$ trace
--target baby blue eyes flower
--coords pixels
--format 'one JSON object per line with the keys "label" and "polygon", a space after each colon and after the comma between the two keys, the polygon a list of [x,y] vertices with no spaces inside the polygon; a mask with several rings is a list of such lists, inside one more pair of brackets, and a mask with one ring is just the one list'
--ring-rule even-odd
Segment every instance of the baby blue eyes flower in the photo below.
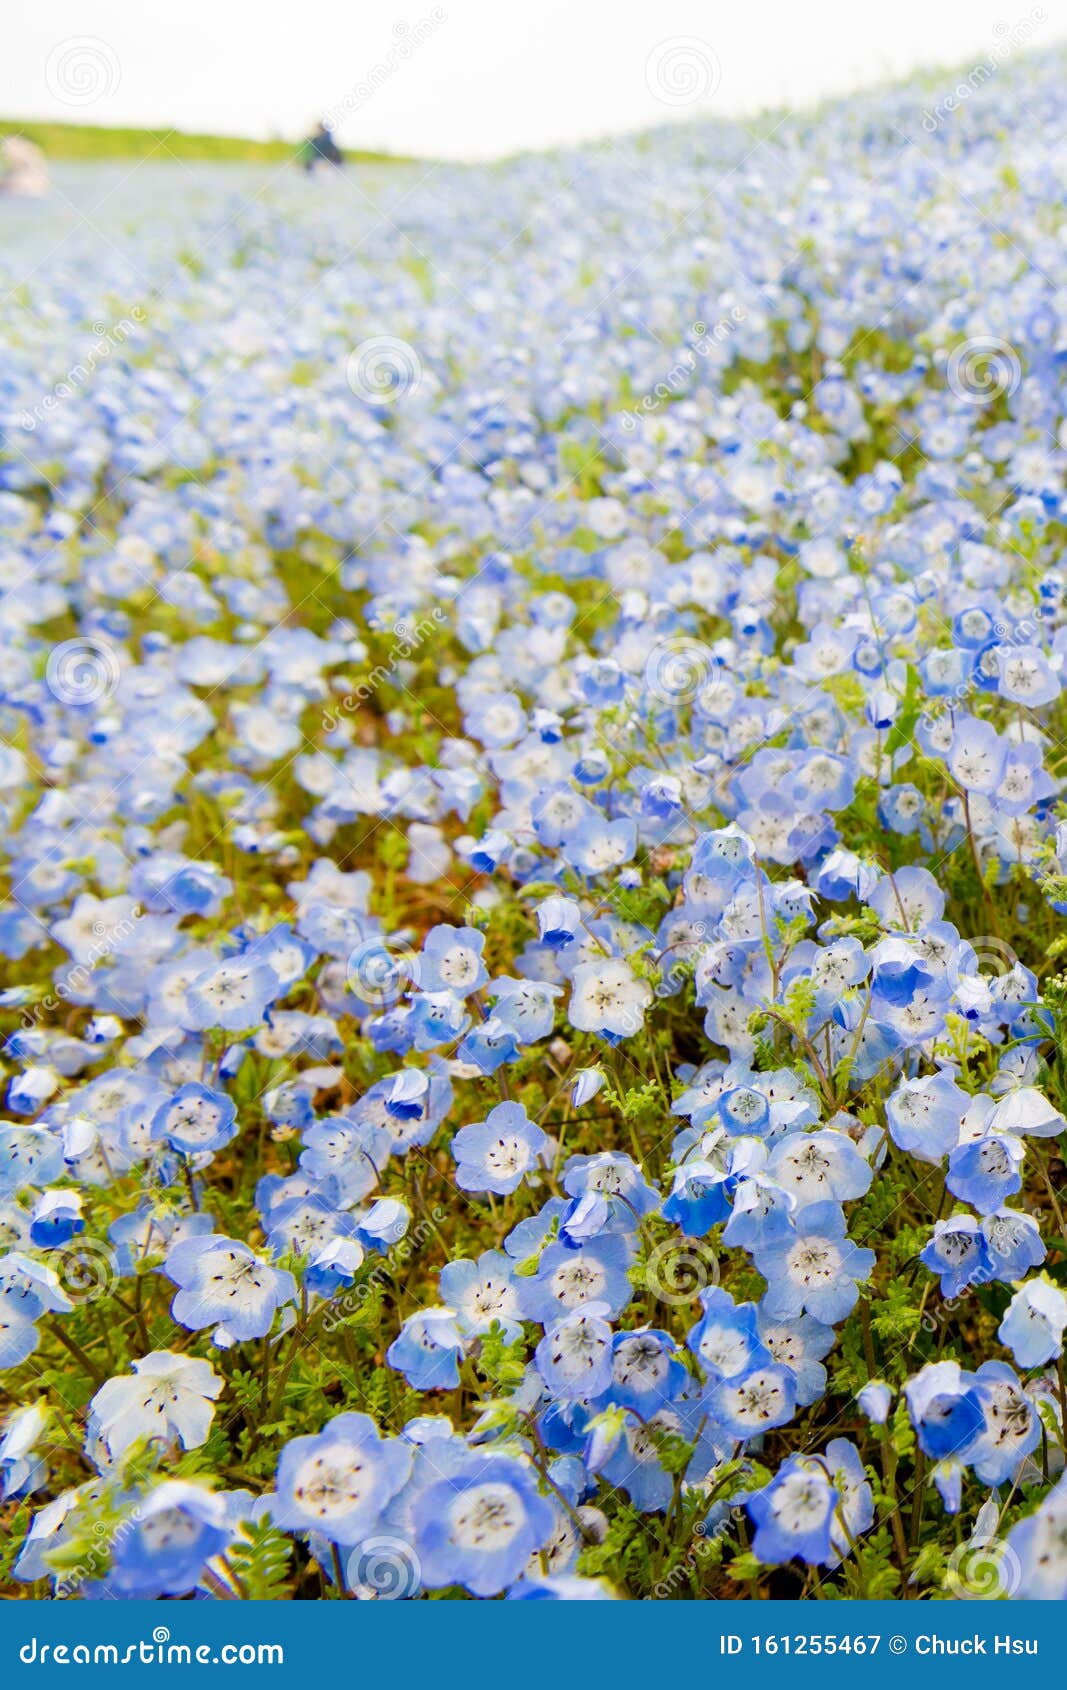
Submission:
{"label": "baby blue eyes flower", "polygon": [[819,1461],[793,1456],[783,1462],[771,1484],[747,1498],[746,1506],[756,1529],[752,1541],[753,1553],[766,1564],[779,1564],[796,1557],[811,1565],[824,1564],[832,1558],[831,1537],[834,1513],[840,1499],[824,1466]]}
{"label": "baby blue eyes flower", "polygon": [[652,1001],[652,992],[647,983],[635,976],[627,963],[619,959],[607,958],[579,964],[572,977],[573,992],[568,1012],[572,1025],[579,1030],[593,1032],[615,1041],[634,1036],[643,1026],[645,1012]]}
{"label": "baby blue eyes flower", "polygon": [[333,1418],[319,1434],[292,1439],[281,1453],[275,1483],[276,1497],[270,1504],[271,1519],[284,1530],[319,1533],[334,1543],[348,1546],[362,1541],[376,1529],[382,1513],[407,1480],[414,1460],[412,1445],[399,1438],[383,1438],[371,1417],[360,1413],[344,1413]]}
{"label": "baby blue eyes flower", "polygon": [[484,1121],[461,1128],[453,1138],[451,1148],[457,1164],[456,1183],[464,1190],[507,1195],[517,1190],[529,1173],[533,1172],[549,1147],[547,1135],[529,1119],[520,1104],[505,1102],[496,1106]]}
{"label": "baby blue eyes flower", "polygon": [[173,1480],[164,1482],[139,1501],[131,1516],[116,1530],[111,1545],[111,1570],[107,1578],[108,1589],[123,1597],[177,1596],[187,1593],[196,1585],[206,1562],[229,1547],[234,1535],[221,1498],[191,1483]]}
{"label": "baby blue eyes flower", "polygon": [[66,1190],[43,1191],[33,1206],[30,1224],[30,1242],[38,1248],[46,1250],[62,1246],[84,1230],[85,1224],[81,1214],[82,1200],[80,1193]]}
{"label": "baby blue eyes flower", "polygon": [[1060,1601],[1067,1600],[1067,1559],[1064,1555],[1064,1545],[1067,1540],[1067,1477],[1061,1477],[1036,1510],[1015,1525],[1008,1534],[1007,1543],[1020,1568],[1020,1581],[1016,1595],[1022,1599]]}
{"label": "baby blue eyes flower", "polygon": [[172,1246],[165,1259],[163,1271],[179,1288],[172,1302],[172,1318],[192,1330],[215,1325],[214,1342],[225,1345],[265,1336],[270,1330],[277,1310],[296,1300],[297,1290],[293,1275],[261,1261],[247,1245],[222,1236],[193,1237]]}
{"label": "baby blue eyes flower", "polygon": [[554,950],[573,944],[582,931],[582,917],[580,907],[576,901],[563,897],[549,897],[538,906],[536,914],[541,942]]}
{"label": "baby blue eyes flower", "polygon": [[386,1358],[390,1366],[402,1374],[415,1390],[452,1389],[459,1383],[459,1365],[468,1342],[453,1309],[443,1306],[420,1311],[405,1320],[398,1336],[387,1349]]}
{"label": "baby blue eyes flower", "polygon": [[987,1131],[994,1134],[1005,1135],[1025,1134],[1038,1137],[1055,1138],[1067,1128],[1067,1121],[1059,1111],[1055,1110],[1039,1090],[1031,1086],[1018,1086],[1006,1093],[994,1106],[986,1123]]}
{"label": "baby blue eyes flower", "polygon": [[606,1076],[600,1068],[587,1068],[579,1070],[575,1077],[571,1095],[572,1106],[576,1111],[592,1099],[600,1090],[606,1082]]}
{"label": "baby blue eyes flower", "polygon": [[43,1403],[37,1402],[17,1411],[7,1421],[0,1436],[0,1495],[5,1500],[26,1496],[44,1487],[47,1482],[47,1465],[33,1452],[49,1425],[49,1411]]}
{"label": "baby blue eyes flower", "polygon": [[516,1292],[523,1318],[551,1325],[567,1312],[587,1303],[606,1303],[612,1318],[616,1318],[630,1301],[633,1293],[628,1271],[633,1258],[633,1248],[627,1236],[607,1233],[576,1244],[562,1239],[546,1246],[541,1253],[535,1275],[518,1278]]}
{"label": "baby blue eyes flower", "polygon": [[858,1298],[858,1283],[868,1278],[875,1264],[874,1252],[854,1245],[846,1235],[844,1215],[835,1203],[822,1202],[809,1205],[794,1217],[791,1233],[756,1247],[752,1252],[757,1266],[769,1283],[762,1305],[775,1319],[786,1319],[806,1311],[825,1324],[832,1325],[848,1316]]}
{"label": "baby blue eyes flower", "polygon": [[734,1378],[722,1379],[711,1387],[706,1398],[707,1406],[717,1429],[731,1440],[743,1443],[788,1422],[792,1418],[796,1404],[796,1382],[791,1370],[776,1363],[756,1366]]}
{"label": "baby blue eyes flower", "polygon": [[1006,1363],[991,1361],[980,1365],[975,1375],[976,1387],[984,1422],[983,1428],[968,1454],[968,1461],[978,1479],[984,1484],[996,1486],[1016,1478],[1026,1457],[1032,1454],[1041,1440],[1042,1423],[1035,1407],[1026,1394],[1011,1367]]}
{"label": "baby blue eyes flower", "polygon": [[207,1361],[156,1350],[133,1364],[134,1377],[111,1378],[98,1390],[90,1405],[94,1421],[112,1456],[119,1459],[139,1438],[158,1439],[168,1443],[177,1439],[186,1450],[197,1447],[207,1440],[214,1413],[213,1404],[224,1384]]}
{"label": "baby blue eyes flower", "polygon": [[730,1294],[717,1286],[701,1292],[702,1318],[688,1334],[688,1344],[709,1380],[733,1379],[772,1359],[770,1352],[763,1344],[758,1331],[757,1311],[751,1302],[736,1306]]}
{"label": "baby blue eyes flower", "polygon": [[1020,1190],[1022,1183],[1021,1167],[1025,1156],[1025,1148],[1021,1140],[1010,1135],[988,1134],[981,1138],[959,1146],[950,1154],[945,1183],[948,1190],[983,1213],[988,1213],[1000,1207],[1006,1198]]}
{"label": "baby blue eyes flower", "polygon": [[767,1166],[768,1175],[795,1198],[799,1207],[827,1200],[840,1203],[863,1196],[870,1187],[873,1173],[868,1163],[845,1133],[824,1130],[810,1134],[792,1134],[773,1147]]}
{"label": "baby blue eyes flower", "polygon": [[522,1462],[512,1458],[492,1456],[474,1459],[439,1482],[431,1484],[416,1498],[412,1510],[416,1548],[424,1582],[434,1588],[459,1584],[477,1596],[495,1596],[519,1578],[531,1556],[543,1546],[554,1526],[554,1510],[539,1492],[532,1471]]}
{"label": "baby blue eyes flower", "polygon": [[267,964],[248,958],[224,960],[197,978],[186,992],[187,1010],[183,1017],[183,1024],[194,1029],[220,1028],[235,1031],[243,1031],[256,1026],[263,1021],[268,1006],[281,991],[279,979]]}
{"label": "baby blue eyes flower", "polygon": [[62,1289],[54,1270],[19,1252],[10,1252],[0,1258],[0,1367],[15,1367],[34,1352],[40,1340],[40,1333],[36,1322],[47,1312],[69,1312],[72,1304]]}
{"label": "baby blue eyes flower", "polygon": [[1026,1281],[1016,1292],[1001,1323],[998,1333],[1001,1342],[1011,1350],[1018,1365],[1026,1369],[1039,1366],[1062,1354],[1064,1329],[1067,1325],[1067,1295],[1049,1280],[1042,1276]]}
{"label": "baby blue eyes flower", "polygon": [[455,1311],[457,1323],[466,1334],[486,1334],[495,1322],[499,1324],[508,1342],[513,1342],[521,1333],[518,1292],[514,1279],[514,1264],[503,1251],[486,1251],[476,1261],[454,1260],[442,1267],[439,1280],[440,1292],[446,1304]]}
{"label": "baby blue eyes flower", "polygon": [[927,1364],[905,1384],[904,1391],[910,1417],[921,1448],[935,1460],[965,1456],[981,1430],[983,1422],[981,1403],[973,1382],[974,1376],[963,1372],[958,1362],[948,1361]]}
{"label": "baby blue eyes flower", "polygon": [[936,1163],[956,1148],[968,1097],[946,1074],[938,1073],[913,1080],[903,1079],[886,1104],[886,1117],[893,1142],[901,1149],[925,1162]]}
{"label": "baby blue eyes flower", "polygon": [[884,1425],[887,1421],[893,1395],[891,1387],[883,1381],[873,1380],[864,1385],[857,1395],[857,1402],[862,1411],[874,1425]]}
{"label": "baby blue eyes flower", "polygon": [[153,1118],[151,1132],[154,1138],[167,1140],[171,1147],[187,1155],[193,1155],[222,1148],[236,1136],[236,1105],[227,1094],[207,1087],[197,1082],[189,1082],[178,1089],[168,1103],[162,1105]]}
{"label": "baby blue eyes flower", "polygon": [[535,1354],[537,1367],[550,1392],[561,1401],[573,1401],[598,1396],[610,1386],[613,1366],[613,1335],[608,1321],[609,1307],[606,1303],[589,1302],[581,1305],[551,1327],[539,1344]]}
{"label": "baby blue eyes flower", "polygon": [[981,1231],[987,1247],[993,1278],[1010,1283],[1022,1279],[1031,1268],[1040,1266],[1045,1259],[1046,1251],[1036,1220],[1031,1216],[1006,1207],[981,1217]]}
{"label": "baby blue eyes flower", "polygon": [[961,1214],[935,1222],[932,1238],[920,1254],[920,1260],[929,1268],[941,1276],[941,1295],[953,1299],[969,1286],[990,1276],[991,1263],[989,1250],[978,1220],[971,1215]]}
{"label": "baby blue eyes flower", "polygon": [[463,998],[485,986],[489,978],[481,959],[486,937],[476,929],[441,925],[430,929],[416,964],[416,983],[420,989],[432,992],[448,990]]}

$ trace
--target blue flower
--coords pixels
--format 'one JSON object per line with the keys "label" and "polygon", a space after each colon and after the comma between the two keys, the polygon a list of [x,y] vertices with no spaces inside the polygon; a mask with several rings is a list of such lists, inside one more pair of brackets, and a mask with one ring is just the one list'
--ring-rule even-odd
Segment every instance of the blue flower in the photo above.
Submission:
{"label": "blue flower", "polygon": [[284,1530],[320,1533],[332,1542],[343,1545],[359,1543],[375,1529],[384,1510],[407,1480],[414,1460],[412,1446],[400,1438],[383,1438],[373,1420],[362,1413],[341,1413],[328,1422],[318,1434],[294,1438],[287,1443],[279,1459],[275,1483],[276,1496],[269,1505],[273,1522]]}
{"label": "blue flower", "polygon": [[951,1153],[945,1183],[948,1190],[984,1215],[1001,1207],[1006,1198],[1019,1191],[1022,1183],[1021,1167],[1025,1154],[1025,1147],[1020,1139],[1004,1134],[987,1134],[981,1138],[960,1145]]}
{"label": "blue flower", "polygon": [[228,1095],[195,1082],[190,1082],[178,1088],[170,1100],[159,1108],[151,1123],[152,1138],[167,1140],[171,1147],[187,1155],[193,1155],[222,1148],[236,1136],[236,1106]]}
{"label": "blue flower", "polygon": [[466,1339],[453,1310],[443,1306],[419,1311],[405,1320],[400,1333],[387,1350],[386,1359],[391,1367],[402,1374],[415,1390],[452,1389],[459,1383],[459,1364],[466,1346]]}
{"label": "blue flower", "polygon": [[612,1319],[618,1316],[632,1298],[633,1290],[628,1273],[633,1257],[633,1248],[628,1238],[617,1234],[604,1234],[574,1245],[563,1239],[550,1243],[542,1250],[534,1276],[518,1278],[516,1290],[523,1318],[537,1321],[546,1326],[553,1324],[567,1312],[593,1302],[607,1304]]}
{"label": "blue flower", "polygon": [[920,1254],[920,1261],[941,1276],[941,1295],[950,1299],[958,1296],[970,1285],[983,1282],[990,1276],[991,1258],[986,1239],[975,1216],[960,1213],[935,1222],[931,1239]]}
{"label": "blue flower", "polygon": [[507,1195],[517,1190],[547,1150],[549,1141],[541,1129],[530,1121],[521,1105],[511,1102],[503,1102],[495,1107],[485,1120],[461,1128],[453,1138],[451,1148],[457,1164],[456,1183],[464,1190]]}
{"label": "blue flower", "polygon": [[944,1361],[926,1365],[906,1383],[904,1390],[909,1412],[920,1446],[926,1454],[939,1461],[948,1457],[965,1458],[981,1431],[983,1424],[981,1399],[974,1385],[974,1376],[963,1373],[958,1362]]}
{"label": "blue flower", "polygon": [[485,936],[474,928],[459,928],[442,924],[429,930],[416,964],[416,982],[420,989],[429,992],[450,992],[461,998],[481,989],[487,984],[489,976],[481,960],[485,944]]}
{"label": "blue flower", "polygon": [[752,1548],[758,1559],[768,1564],[779,1564],[796,1557],[811,1565],[826,1564],[835,1558],[831,1542],[835,1511],[841,1499],[825,1464],[816,1458],[790,1456],[780,1466],[770,1484],[746,1498],[746,1507],[755,1526]]}
{"label": "blue flower", "polygon": [[277,1310],[296,1300],[297,1290],[292,1274],[263,1262],[247,1245],[221,1236],[191,1237],[170,1247],[162,1270],[179,1288],[170,1308],[174,1319],[192,1330],[215,1325],[214,1341],[223,1345],[262,1337],[269,1333]]}
{"label": "blue flower", "polygon": [[1061,1289],[1044,1276],[1038,1276],[1023,1283],[1014,1294],[998,1331],[1001,1342],[1012,1351],[1018,1366],[1025,1368],[1038,1367],[1062,1353],[1064,1329],[1067,1325],[1067,1297]]}
{"label": "blue flower", "polygon": [[613,1336],[607,1317],[610,1311],[606,1303],[588,1302],[571,1311],[547,1331],[535,1353],[537,1367],[549,1391],[561,1401],[577,1401],[601,1395],[610,1385],[613,1369]]}
{"label": "blue flower", "polygon": [[809,1205],[794,1217],[792,1234],[756,1247],[752,1252],[757,1266],[769,1284],[762,1303],[768,1314],[777,1319],[788,1319],[805,1311],[829,1326],[849,1315],[858,1297],[857,1281],[867,1280],[875,1264],[874,1252],[854,1245],[847,1237],[843,1212],[832,1201]]}
{"label": "blue flower", "polygon": [[553,1510],[538,1490],[532,1472],[524,1462],[505,1456],[478,1457],[423,1490],[412,1505],[415,1543],[424,1582],[431,1587],[462,1586],[478,1596],[495,1596],[515,1581],[551,1532],[554,1522]]}
{"label": "blue flower", "polygon": [[113,1458],[121,1457],[139,1438],[158,1439],[168,1444],[178,1439],[184,1449],[192,1449],[206,1442],[214,1415],[213,1403],[223,1389],[223,1382],[206,1361],[165,1351],[155,1351],[132,1363],[134,1377],[118,1377],[108,1380],[93,1397],[89,1407],[96,1430],[104,1439]]}
{"label": "blue flower", "polygon": [[111,1569],[106,1578],[107,1593],[138,1598],[181,1595],[191,1591],[198,1582],[206,1562],[229,1547],[234,1535],[221,1498],[194,1484],[178,1480],[165,1481],[140,1499],[128,1518],[120,1523],[111,1541]]}

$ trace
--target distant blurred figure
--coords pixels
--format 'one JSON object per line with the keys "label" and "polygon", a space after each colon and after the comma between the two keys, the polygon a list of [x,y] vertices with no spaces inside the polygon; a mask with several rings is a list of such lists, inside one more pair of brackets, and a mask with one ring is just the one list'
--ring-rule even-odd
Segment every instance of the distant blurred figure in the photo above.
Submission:
{"label": "distant blurred figure", "polygon": [[48,193],[50,184],[45,156],[39,147],[21,136],[8,136],[0,144],[0,195],[23,197],[40,197]]}
{"label": "distant blurred figure", "polygon": [[302,144],[299,155],[299,161],[306,171],[311,172],[318,164],[323,163],[338,167],[343,165],[343,155],[335,142],[329,125],[324,120],[318,126],[315,132]]}

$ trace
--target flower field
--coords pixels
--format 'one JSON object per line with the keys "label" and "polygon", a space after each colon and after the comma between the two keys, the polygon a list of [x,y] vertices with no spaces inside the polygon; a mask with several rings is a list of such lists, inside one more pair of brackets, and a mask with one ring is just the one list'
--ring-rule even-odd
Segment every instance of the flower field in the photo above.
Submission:
{"label": "flower field", "polygon": [[0,1585],[7,1597],[274,1599],[1064,1598],[1067,1594],[1067,1178],[1067,564],[1067,226],[1062,58],[1007,63],[971,98],[946,106],[926,81],[755,124],[709,122],[490,167],[395,165],[304,182],[290,168],[67,166],[49,206],[0,205],[0,566],[2,866],[0,1032]]}

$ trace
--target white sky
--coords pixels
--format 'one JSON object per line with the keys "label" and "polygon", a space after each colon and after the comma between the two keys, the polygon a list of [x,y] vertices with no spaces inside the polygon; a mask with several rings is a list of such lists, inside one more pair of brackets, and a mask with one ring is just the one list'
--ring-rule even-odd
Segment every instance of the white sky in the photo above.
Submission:
{"label": "white sky", "polygon": [[322,110],[337,113],[337,134],[344,144],[439,157],[490,157],[707,114],[744,114],[777,104],[801,104],[922,68],[970,66],[1067,37],[1067,0],[737,0],[523,0],[302,0],[48,0],[6,9],[0,58],[0,116],[207,130],[257,136],[303,133]]}

